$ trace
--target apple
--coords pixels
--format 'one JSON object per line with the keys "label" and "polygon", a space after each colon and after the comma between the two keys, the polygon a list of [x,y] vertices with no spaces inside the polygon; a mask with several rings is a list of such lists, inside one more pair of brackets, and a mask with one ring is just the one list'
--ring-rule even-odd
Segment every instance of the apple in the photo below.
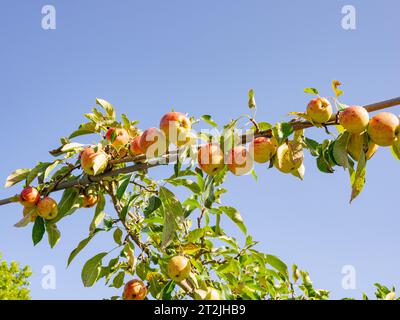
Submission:
{"label": "apple", "polygon": [[191,265],[190,260],[183,256],[178,256],[172,257],[168,263],[167,270],[169,277],[176,282],[180,282],[184,280],[189,276],[191,269]]}
{"label": "apple", "polygon": [[370,119],[367,132],[371,140],[376,144],[380,146],[389,146],[393,144],[397,138],[396,136],[400,131],[400,122],[398,117],[391,113],[387,112],[381,112],[376,115]]}
{"label": "apple", "polygon": [[253,166],[253,161],[249,153],[245,147],[243,146],[236,146],[228,152],[227,163],[228,169],[235,175],[240,176],[248,173],[252,170]]}
{"label": "apple", "polygon": [[37,211],[38,215],[47,220],[51,220],[55,218],[58,214],[58,207],[57,202],[53,199],[49,197],[45,197],[38,202],[37,207]]}
{"label": "apple", "polygon": [[108,163],[108,155],[101,149],[96,150],[91,147],[87,147],[82,151],[80,155],[81,167],[87,174],[91,175],[95,175],[103,173],[107,167]]}
{"label": "apple", "polygon": [[[359,161],[360,156],[363,149],[364,141],[364,135],[362,134],[351,134],[349,140],[347,147],[347,150],[350,155],[355,161]],[[368,149],[366,153],[366,159],[368,160],[374,155],[378,148],[378,146],[369,139],[368,145]]]}
{"label": "apple", "polygon": [[29,214],[31,215],[31,219],[30,217],[31,222],[34,222],[36,220],[37,216],[37,208],[35,207],[24,207],[23,211],[23,215],[24,217]]}
{"label": "apple", "polygon": [[140,280],[136,279],[132,280],[131,280],[125,284],[123,294],[123,299],[126,300],[144,300],[147,294],[147,288],[144,283]]}
{"label": "apple", "polygon": [[293,157],[293,153],[291,149],[291,145],[289,147],[290,141],[289,144],[285,143],[278,147],[277,153],[275,158],[274,161],[274,166],[280,171],[284,173],[290,173],[294,172],[300,168],[302,164],[302,158],[298,159],[294,159]]}
{"label": "apple", "polygon": [[249,152],[255,162],[259,163],[263,163],[268,162],[271,158],[276,152],[277,148],[277,142],[275,138],[259,137],[257,137],[250,143],[249,148]]}
{"label": "apple", "polygon": [[347,131],[354,134],[358,134],[363,132],[367,129],[369,121],[369,116],[368,111],[364,108],[360,106],[352,106],[345,109],[339,113],[339,124],[343,126]]}
{"label": "apple", "polygon": [[141,135],[133,139],[131,143],[130,144],[130,150],[131,154],[135,156],[144,154],[144,151],[141,149],[140,144]]}
{"label": "apple", "polygon": [[115,149],[119,150],[126,146],[129,142],[131,138],[129,134],[125,129],[119,128],[109,128],[107,132],[105,137],[111,144]]}
{"label": "apple", "polygon": [[94,194],[88,194],[90,195],[85,195],[83,196],[82,205],[83,208],[90,208],[96,205],[98,201],[98,196]]}
{"label": "apple", "polygon": [[191,123],[189,119],[182,113],[178,112],[167,112],[162,118],[160,122],[160,128],[164,133],[168,141],[172,142],[174,144],[179,147],[184,145],[188,143],[192,140],[191,134]]}
{"label": "apple", "polygon": [[167,149],[167,141],[164,132],[157,128],[153,127],[144,131],[140,139],[140,149],[146,154],[146,158],[151,159],[149,158],[159,157],[165,153]]}
{"label": "apple", "polygon": [[23,206],[28,207],[34,207],[38,203],[40,199],[40,195],[37,189],[29,186],[25,188],[24,188],[21,193],[19,197],[19,201]]}
{"label": "apple", "polygon": [[319,97],[310,101],[307,107],[307,109],[306,113],[311,119],[314,123],[322,124],[327,122],[331,117],[333,112],[332,107],[328,100],[325,98]]}
{"label": "apple", "polygon": [[209,175],[214,175],[221,171],[225,167],[224,160],[224,155],[219,145],[215,143],[209,143],[199,147],[198,152],[198,163],[200,167],[203,171]]}

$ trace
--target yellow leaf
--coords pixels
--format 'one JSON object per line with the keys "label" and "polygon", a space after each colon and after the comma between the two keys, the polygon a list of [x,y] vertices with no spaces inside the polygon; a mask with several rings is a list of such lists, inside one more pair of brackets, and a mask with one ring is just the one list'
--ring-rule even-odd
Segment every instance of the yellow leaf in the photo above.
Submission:
{"label": "yellow leaf", "polygon": [[332,87],[335,93],[336,97],[339,97],[342,93],[343,95],[343,91],[337,88],[343,84],[341,82],[337,80],[333,80],[332,85]]}

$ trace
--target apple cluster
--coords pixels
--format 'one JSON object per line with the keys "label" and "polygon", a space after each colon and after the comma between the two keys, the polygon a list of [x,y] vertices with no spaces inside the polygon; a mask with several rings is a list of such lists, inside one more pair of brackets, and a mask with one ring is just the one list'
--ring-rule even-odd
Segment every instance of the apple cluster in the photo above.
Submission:
{"label": "apple cluster", "polygon": [[35,187],[28,186],[22,190],[19,196],[19,202],[24,206],[23,213],[24,217],[29,215],[32,222],[36,220],[38,215],[46,220],[51,220],[55,218],[58,214],[58,209],[57,202],[53,199],[49,197],[41,197],[39,192]]}
{"label": "apple cluster", "polygon": [[[365,151],[367,161],[375,154],[379,146],[385,147],[390,146],[400,141],[400,121],[398,116],[388,112],[381,112],[377,114],[370,119],[369,114],[366,109],[360,106],[349,106],[339,112],[338,117],[338,122],[350,135],[347,147],[348,152],[353,159],[358,161],[363,150]],[[332,106],[326,98],[319,97],[310,101],[307,107],[306,115],[315,123],[323,124],[331,120],[333,115]]]}
{"label": "apple cluster", "polygon": [[[190,260],[186,257],[182,255],[178,255],[171,258],[167,265],[167,273],[171,280],[177,283],[181,283],[188,279],[190,275],[191,271],[191,265]],[[146,296],[148,291],[146,286],[140,279],[134,279],[127,282],[124,287],[122,297],[125,300],[144,300]],[[195,298],[199,300],[220,300],[221,298],[220,292],[216,289],[212,287],[205,288],[205,290],[201,289],[196,290],[195,294]]]}

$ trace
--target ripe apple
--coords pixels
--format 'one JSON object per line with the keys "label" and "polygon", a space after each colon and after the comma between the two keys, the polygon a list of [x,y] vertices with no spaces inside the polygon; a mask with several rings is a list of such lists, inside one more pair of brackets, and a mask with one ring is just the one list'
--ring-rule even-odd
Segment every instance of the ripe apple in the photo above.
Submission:
{"label": "ripe apple", "polygon": [[47,220],[51,220],[55,218],[58,214],[58,207],[57,202],[53,199],[49,197],[45,197],[38,202],[37,207],[37,211],[38,215]]}
{"label": "ripe apple", "polygon": [[400,131],[400,122],[398,117],[391,113],[387,112],[381,112],[376,115],[370,119],[368,127],[368,134],[372,141],[376,144],[380,146],[389,146],[393,144],[397,137],[396,136]]}
{"label": "ripe apple", "polygon": [[111,144],[115,149],[119,150],[124,147],[128,144],[131,138],[129,134],[125,129],[119,128],[109,128],[105,136],[107,140],[111,142]]}
{"label": "ripe apple", "polygon": [[168,264],[167,269],[168,274],[170,278],[176,282],[180,282],[184,280],[189,276],[191,269],[191,265],[190,260],[183,256],[176,256],[172,258],[171,258]]}
{"label": "ripe apple", "polygon": [[36,205],[40,199],[40,195],[37,189],[29,186],[25,188],[24,188],[21,193],[19,197],[19,201],[23,206],[28,207],[32,207],[36,206]]}
{"label": "ripe apple", "polygon": [[302,163],[302,159],[297,159],[297,160],[293,158],[293,154],[289,145],[289,144],[285,143],[278,147],[278,148],[276,156],[274,160],[274,166],[280,171],[284,173],[289,173],[293,172],[297,170],[301,167]]}
{"label": "ripe apple", "polygon": [[276,153],[277,147],[277,142],[275,138],[259,137],[257,137],[250,143],[249,148],[249,152],[255,162],[262,163],[264,163],[270,160],[272,156]]}
{"label": "ripe apple", "polygon": [[221,300],[220,294],[219,291],[214,288],[210,287],[207,288],[207,293],[204,300]]}
{"label": "ripe apple", "polygon": [[160,122],[160,128],[164,133],[167,138],[167,140],[179,147],[189,143],[191,139],[190,135],[191,131],[191,123],[189,119],[182,113],[178,112],[167,112],[162,118]]}
{"label": "ripe apple", "polygon": [[198,163],[200,167],[203,171],[209,175],[215,175],[225,167],[224,161],[224,155],[219,145],[215,143],[209,143],[199,147],[198,154]]}
{"label": "ripe apple", "polygon": [[85,195],[83,196],[82,205],[83,208],[90,208],[96,205],[98,201],[98,196],[94,194],[88,194],[90,195]]}
{"label": "ripe apple", "polygon": [[140,280],[136,279],[132,280],[131,280],[125,284],[124,290],[123,293],[123,299],[126,300],[144,300],[147,294],[147,288],[144,283]]}
{"label": "ripe apple", "polygon": [[107,167],[108,163],[108,155],[101,149],[96,150],[91,147],[87,147],[81,152],[80,157],[82,169],[89,175],[95,175],[103,173]]}
{"label": "ripe apple", "polygon": [[[364,141],[364,135],[362,134],[352,134],[349,139],[347,150],[350,155],[355,161],[359,161],[360,156],[363,149]],[[366,159],[368,160],[374,155],[378,148],[378,145],[377,145],[370,139],[368,143],[368,149],[366,153]]]}
{"label": "ripe apple", "polygon": [[367,129],[369,121],[369,115],[366,109],[360,106],[352,106],[345,109],[339,113],[339,123],[349,132],[354,134],[358,134],[363,132]]}
{"label": "ripe apple", "polygon": [[144,131],[140,139],[140,149],[143,150],[146,155],[146,158],[151,159],[149,158],[159,157],[165,153],[167,149],[167,142],[166,137],[163,131],[162,131],[157,128],[153,127]]}
{"label": "ripe apple", "polygon": [[227,163],[228,169],[235,175],[240,176],[248,173],[252,170],[253,166],[253,161],[249,153],[245,147],[243,146],[236,146],[228,152]]}
{"label": "ripe apple", "polygon": [[325,123],[331,118],[332,114],[332,107],[328,100],[324,98],[320,97],[319,97],[310,101],[307,107],[307,111],[306,112],[313,122],[316,123],[320,124]]}
{"label": "ripe apple", "polygon": [[31,222],[34,222],[36,219],[38,214],[37,213],[37,208],[35,207],[24,207],[23,211],[23,215],[24,217],[29,214],[31,214]]}
{"label": "ripe apple", "polygon": [[140,143],[141,135],[133,139],[131,143],[130,144],[130,150],[131,154],[135,156],[144,154],[144,152],[140,147]]}

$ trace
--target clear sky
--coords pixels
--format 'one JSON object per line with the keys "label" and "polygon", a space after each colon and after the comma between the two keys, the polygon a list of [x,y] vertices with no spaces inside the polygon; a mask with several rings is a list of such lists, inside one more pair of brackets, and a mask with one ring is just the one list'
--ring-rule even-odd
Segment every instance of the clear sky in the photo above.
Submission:
{"label": "clear sky", "polygon": [[[40,1],[2,0],[0,6],[0,91],[3,140],[1,147],[0,178],[3,182],[9,173],[18,168],[32,167],[38,161],[50,160],[49,150],[58,147],[59,137],[69,135],[83,120],[83,113],[90,111],[99,96],[114,104],[119,112],[141,121],[141,127],[156,126],[161,116],[172,107],[195,116],[210,114],[221,124],[246,111],[248,89],[255,88],[259,120],[273,122],[285,120],[288,111],[303,111],[311,96],[303,93],[305,87],[314,86],[323,94],[331,95],[330,82],[338,78],[344,85],[343,102],[350,104],[365,104],[400,96],[400,43],[398,33],[400,26],[398,1],[265,1],[227,1],[98,1]],[[227,184],[230,191],[223,199],[225,204],[237,207],[246,221],[250,233],[260,242],[259,249],[277,255],[290,264],[294,262],[309,271],[316,287],[330,289],[333,297],[361,297],[362,292],[372,293],[374,282],[400,286],[399,226],[400,222],[398,194],[400,173],[399,164],[383,147],[367,165],[367,184],[363,193],[351,206],[348,202],[350,193],[347,173],[339,169],[333,176],[319,173],[311,156],[306,158],[307,174],[304,182],[258,165],[259,182],[255,182],[251,176],[229,178]],[[93,211],[83,210],[59,223],[63,238],[52,251],[45,240],[35,248],[32,244],[29,228],[17,229],[12,226],[22,215],[20,205],[0,206],[0,250],[8,261],[13,259],[32,266],[32,298],[37,299],[88,299],[107,298],[119,292],[104,286],[103,281],[89,289],[82,287],[80,272],[84,262],[95,254],[113,246],[109,238],[101,235],[86,248],[67,270],[66,263],[69,253],[86,235]],[[43,265],[54,265],[57,273],[57,290],[44,290],[41,285]],[[41,28],[42,8],[46,3],[56,7],[56,30],[45,30]],[[356,8],[356,30],[343,30],[341,23],[343,6],[349,4]],[[356,290],[343,290],[341,269],[346,265],[353,265],[356,271]],[[1,198],[15,194],[19,188],[0,191]],[[308,134],[316,139],[324,136],[312,128]],[[239,236],[236,226],[227,224],[228,231]],[[166,176],[173,168],[163,168]]]}

